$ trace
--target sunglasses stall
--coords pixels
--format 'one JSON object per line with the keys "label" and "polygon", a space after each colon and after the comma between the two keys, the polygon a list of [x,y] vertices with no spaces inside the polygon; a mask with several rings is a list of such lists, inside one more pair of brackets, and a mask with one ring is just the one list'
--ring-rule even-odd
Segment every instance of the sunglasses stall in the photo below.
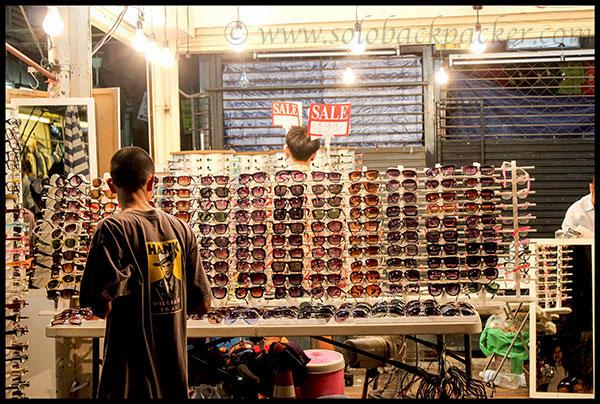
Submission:
{"label": "sunglasses stall", "polygon": [[6,322],[5,331],[6,365],[6,398],[28,398],[26,390],[30,383],[26,376],[29,370],[27,366],[28,356],[28,343],[24,338],[30,332],[27,323],[28,316],[24,316],[22,311],[28,304],[25,298],[30,288],[33,275],[33,260],[31,256],[29,233],[29,225],[23,205],[23,187],[21,181],[22,170],[21,157],[21,120],[10,118],[5,120],[5,255],[5,318]]}

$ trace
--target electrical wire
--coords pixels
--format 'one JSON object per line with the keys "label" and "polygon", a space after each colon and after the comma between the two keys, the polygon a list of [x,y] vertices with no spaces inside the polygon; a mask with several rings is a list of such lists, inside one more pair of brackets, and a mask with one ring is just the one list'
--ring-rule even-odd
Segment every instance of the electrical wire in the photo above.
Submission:
{"label": "electrical wire", "polygon": [[129,6],[124,6],[124,8],[117,18],[115,22],[111,28],[109,30],[96,45],[93,49],[91,54],[94,55],[108,40],[112,38],[113,34],[114,34],[121,23],[126,12]]}
{"label": "electrical wire", "polygon": [[42,65],[45,59],[45,57],[38,39],[33,30],[30,24],[27,16],[23,6],[19,6],[21,12],[27,25],[30,32],[34,40],[36,46],[40,54]]}

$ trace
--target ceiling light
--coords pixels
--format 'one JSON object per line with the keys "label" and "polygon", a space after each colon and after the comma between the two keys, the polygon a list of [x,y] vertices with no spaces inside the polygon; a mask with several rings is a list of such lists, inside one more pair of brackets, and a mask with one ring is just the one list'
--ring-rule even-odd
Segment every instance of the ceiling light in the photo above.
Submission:
{"label": "ceiling light", "polygon": [[366,47],[366,43],[361,37],[361,27],[358,21],[358,6],[356,6],[355,13],[355,19],[356,17],[354,28],[353,36],[351,41],[349,44],[349,48],[353,54],[361,54],[365,51]]}
{"label": "ceiling light", "polygon": [[231,41],[232,39],[231,47],[237,52],[241,52],[245,50],[247,46],[245,38],[241,21],[237,20],[235,26],[231,32]]}
{"label": "ceiling light", "polygon": [[135,50],[139,52],[145,52],[148,45],[148,42],[143,30],[142,20],[138,20],[137,25],[136,33],[132,41],[132,44]]}
{"label": "ceiling light", "polygon": [[355,75],[351,67],[348,65],[344,73],[343,78],[345,84],[351,84],[355,83]]}
{"label": "ceiling light", "polygon": [[45,18],[44,18],[42,26],[47,35],[54,37],[61,34],[64,28],[64,23],[60,15],[56,6],[48,6],[48,12]]}
{"label": "ceiling light", "polygon": [[473,6],[477,13],[477,21],[475,25],[475,30],[473,39],[470,45],[471,51],[476,54],[480,54],[484,52],[486,48],[486,41],[483,36],[481,30],[481,25],[479,21],[479,11],[483,6]]}
{"label": "ceiling light", "polygon": [[448,80],[448,75],[443,66],[440,66],[440,67],[436,73],[436,81],[440,84],[446,84]]}
{"label": "ceiling light", "polygon": [[163,48],[161,53],[160,62],[163,67],[169,67],[173,65],[174,63],[174,58],[169,49],[168,41],[165,40],[163,44]]}
{"label": "ceiling light", "polygon": [[156,39],[154,34],[151,34],[150,38],[150,42],[147,48],[146,53],[146,57],[149,62],[154,63],[159,62],[161,57],[161,53],[158,47]]}

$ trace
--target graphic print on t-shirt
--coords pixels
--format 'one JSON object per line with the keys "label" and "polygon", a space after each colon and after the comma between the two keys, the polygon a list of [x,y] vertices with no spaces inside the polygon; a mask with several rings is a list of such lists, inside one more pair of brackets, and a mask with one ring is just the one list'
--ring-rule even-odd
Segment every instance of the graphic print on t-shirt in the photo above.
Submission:
{"label": "graphic print on t-shirt", "polygon": [[182,310],[182,268],[181,249],[178,240],[172,240],[163,242],[147,242],[148,269],[151,297],[151,314],[165,314],[177,312]]}

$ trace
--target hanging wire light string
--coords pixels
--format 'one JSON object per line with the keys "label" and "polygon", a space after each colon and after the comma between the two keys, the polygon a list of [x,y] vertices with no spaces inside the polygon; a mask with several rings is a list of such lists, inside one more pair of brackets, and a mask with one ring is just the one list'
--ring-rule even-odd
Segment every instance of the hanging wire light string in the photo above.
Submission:
{"label": "hanging wire light string", "polygon": [[111,39],[114,34],[121,23],[127,10],[129,6],[124,6],[124,8],[117,18],[114,24],[98,43],[96,45],[92,50],[92,56],[110,39]]}
{"label": "hanging wire light string", "polygon": [[23,16],[29,30],[34,40],[36,46],[40,54],[41,58],[42,66],[46,58],[42,50],[40,43],[31,26],[30,23],[23,6],[19,6],[21,12]]}
{"label": "hanging wire light string", "polygon": [[189,6],[186,6],[186,10],[187,26],[187,34],[186,39],[187,45],[186,54],[186,58],[188,58],[188,60],[191,56],[189,50],[189,41],[190,33],[189,26],[190,28],[189,21]]}

